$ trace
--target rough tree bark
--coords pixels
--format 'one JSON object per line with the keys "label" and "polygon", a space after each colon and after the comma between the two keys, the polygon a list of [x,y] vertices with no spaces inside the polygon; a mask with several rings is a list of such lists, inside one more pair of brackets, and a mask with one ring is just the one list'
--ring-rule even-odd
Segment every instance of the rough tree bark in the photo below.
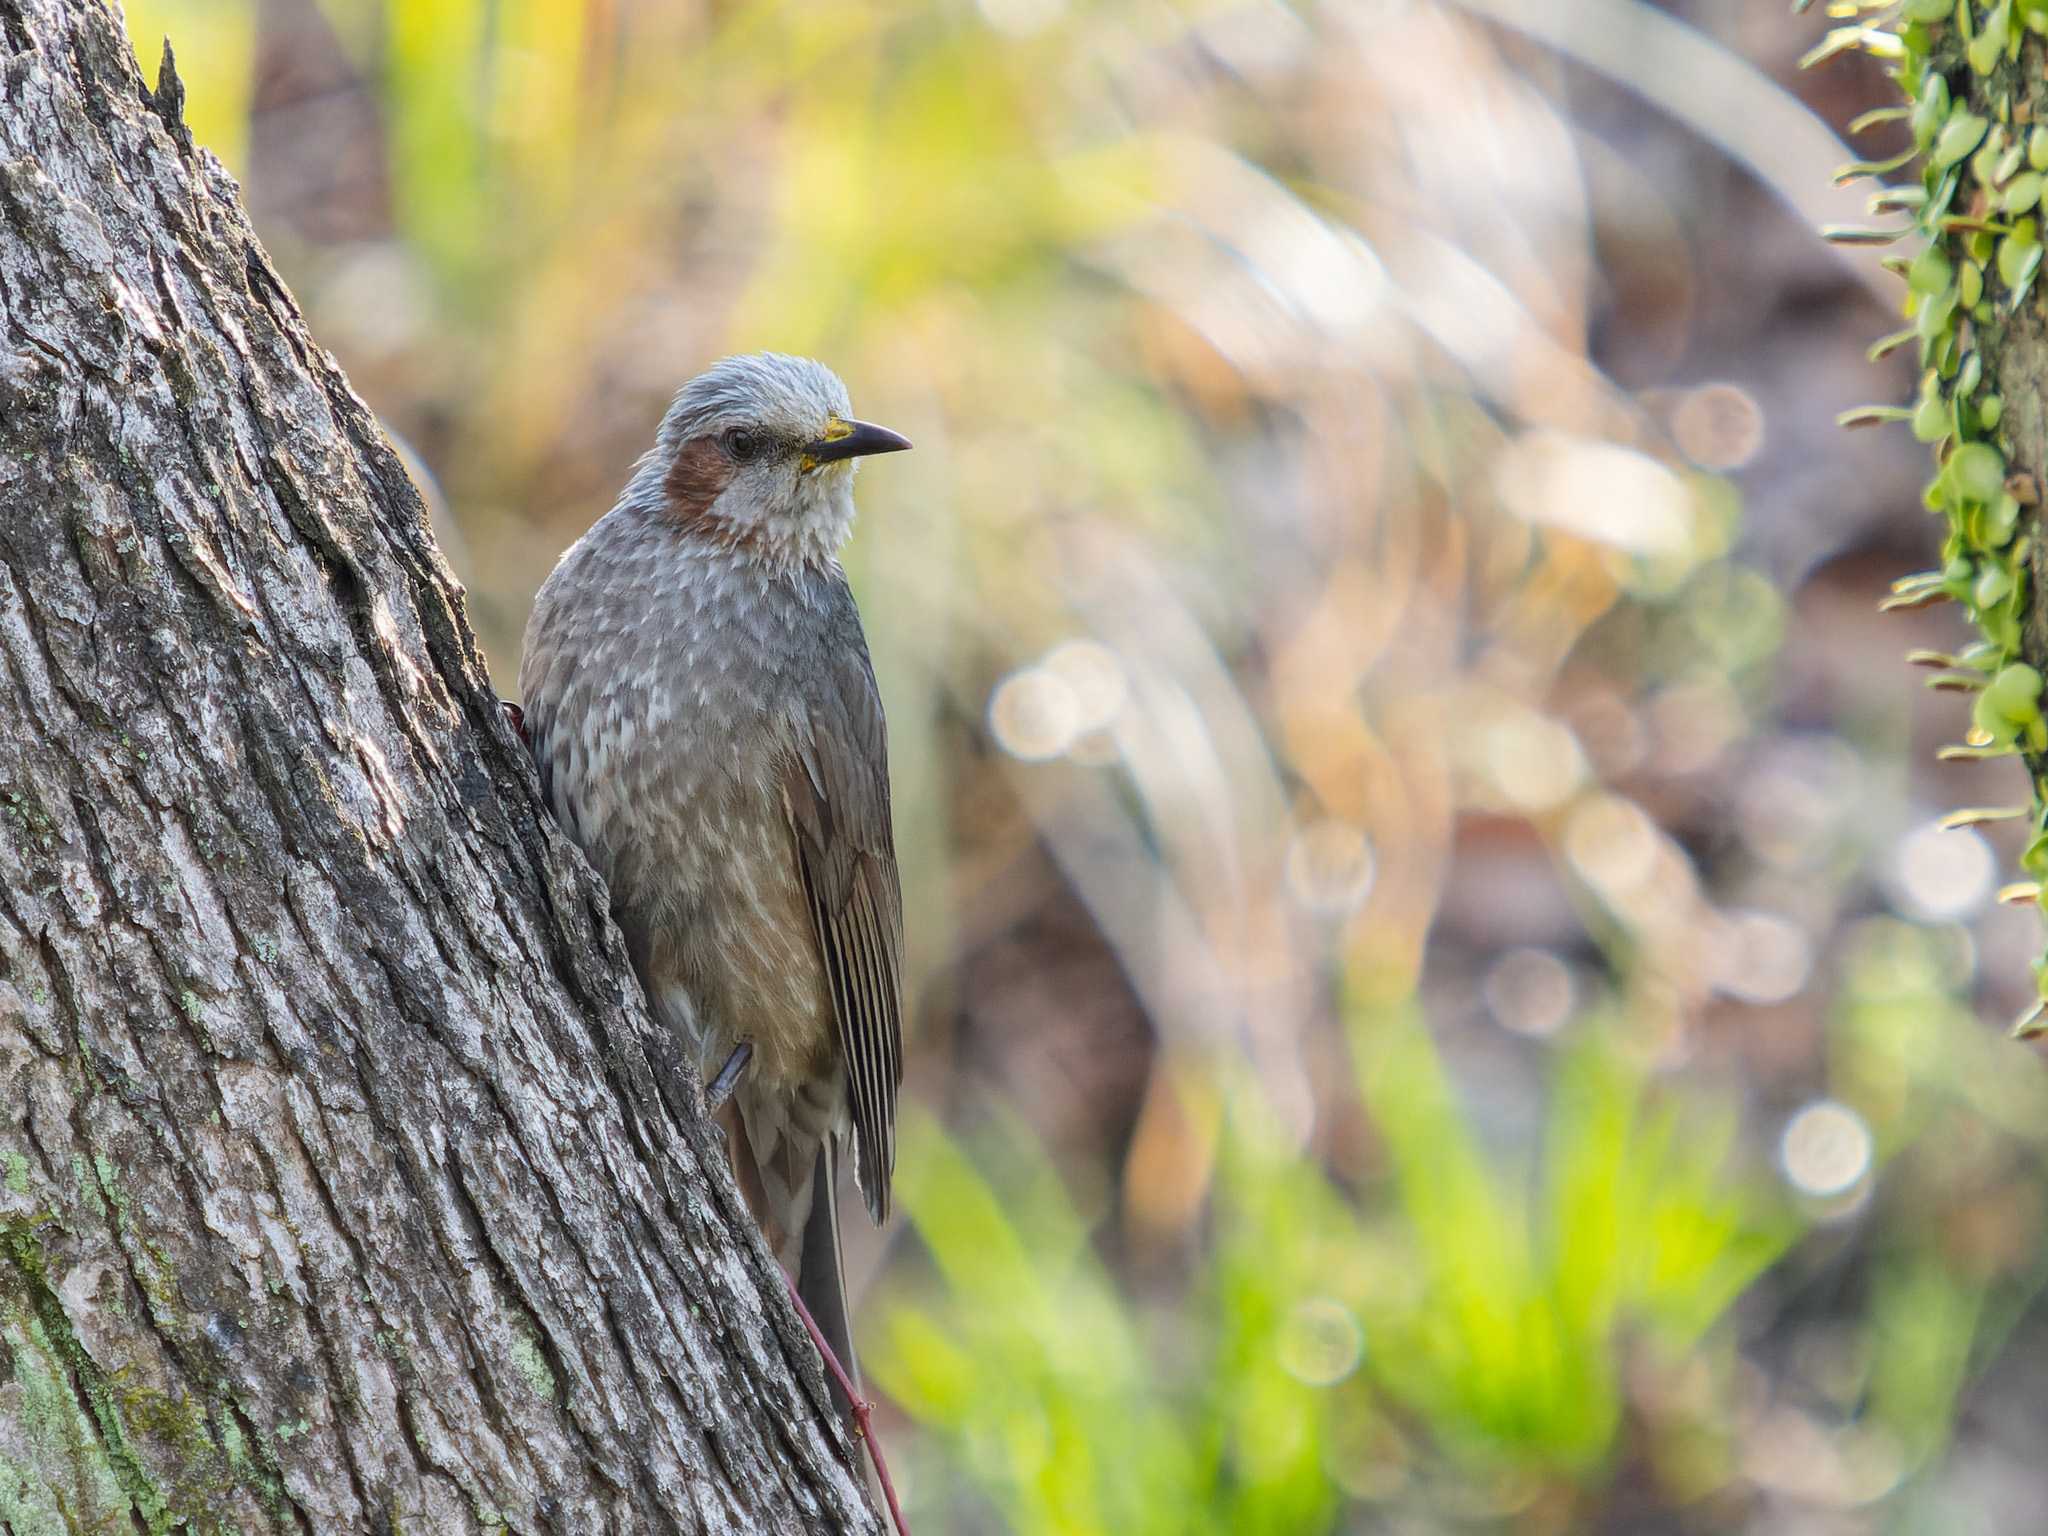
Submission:
{"label": "rough tree bark", "polygon": [[95,0],[0,0],[0,1520],[5,1531],[588,1532],[877,1529],[810,1347],[694,1108],[696,1084],[649,1024],[595,879],[541,811],[529,765],[499,716],[453,581],[432,545],[417,495],[369,413],[312,338],[245,221],[231,179],[191,142],[169,53],[151,95],[109,10]]}

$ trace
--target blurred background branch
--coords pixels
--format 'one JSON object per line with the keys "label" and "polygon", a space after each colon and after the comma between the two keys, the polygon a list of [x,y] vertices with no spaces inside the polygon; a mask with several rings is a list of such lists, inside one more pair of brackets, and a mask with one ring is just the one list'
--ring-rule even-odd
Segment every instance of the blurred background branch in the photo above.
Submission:
{"label": "blurred background branch", "polygon": [[194,129],[226,157],[317,329],[429,478],[477,622],[508,685],[527,599],[558,551],[607,505],[671,389],[717,352],[768,345],[819,354],[921,450],[869,486],[849,555],[892,719],[917,1008],[901,1231],[856,1260],[873,1371],[912,1435],[912,1515],[953,1531],[1689,1530],[2005,1529],[2048,1495],[2031,1448],[2047,1089],[1990,1029],[2029,996],[2033,920],[1990,903],[2004,831],[1938,831],[1939,813],[1988,791],[1930,756],[1952,724],[1891,658],[1960,639],[1940,613],[1876,624],[1875,598],[1927,552],[1912,443],[1834,433],[1835,412],[1910,379],[1871,369],[1864,342],[1898,323],[1870,265],[1817,242],[1845,122],[1896,95],[1867,58],[1796,75],[1824,20],[1694,1],[1098,3],[653,4],[651,0],[154,0],[128,8],[145,60],[168,30],[187,69]]}
{"label": "blurred background branch", "polygon": [[[1523,33],[1563,55],[1626,86],[1741,166],[1810,227],[1854,223],[1866,217],[1866,193],[1837,179],[1838,169],[1855,157],[1834,131],[1760,65],[1646,0],[1454,0],[1460,10]],[[1897,293],[1872,248],[1840,245],[1836,252],[1881,303],[1892,304]]]}

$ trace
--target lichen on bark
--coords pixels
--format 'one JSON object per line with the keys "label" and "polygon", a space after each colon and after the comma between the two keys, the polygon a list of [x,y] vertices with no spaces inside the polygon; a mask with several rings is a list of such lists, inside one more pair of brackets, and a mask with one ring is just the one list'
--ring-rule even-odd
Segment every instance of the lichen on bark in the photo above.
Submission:
{"label": "lichen on bark", "polygon": [[452,582],[396,455],[303,321],[243,217],[233,182],[184,132],[170,57],[153,92],[99,0],[0,0],[0,718],[0,1335],[0,1524],[12,1532],[182,1530],[333,1532],[876,1530],[861,1476],[782,1280],[743,1212],[686,1066],[649,1022],[595,878],[541,811],[530,766],[501,718]]}

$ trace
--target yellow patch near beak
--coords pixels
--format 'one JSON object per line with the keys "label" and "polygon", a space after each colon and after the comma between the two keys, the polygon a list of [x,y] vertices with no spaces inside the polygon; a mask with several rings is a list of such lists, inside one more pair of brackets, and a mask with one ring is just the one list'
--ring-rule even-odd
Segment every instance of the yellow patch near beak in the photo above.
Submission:
{"label": "yellow patch near beak", "polygon": [[836,415],[829,417],[822,436],[806,445],[800,462],[803,469],[811,470],[829,463],[848,461],[865,456],[904,450],[911,447],[909,441],[898,434],[870,423],[841,418]]}
{"label": "yellow patch near beak", "polygon": [[[829,418],[818,443],[830,443],[840,441],[852,435],[854,431],[853,424],[833,414]],[[820,466],[820,461],[806,452],[799,460],[800,472],[811,472]]]}

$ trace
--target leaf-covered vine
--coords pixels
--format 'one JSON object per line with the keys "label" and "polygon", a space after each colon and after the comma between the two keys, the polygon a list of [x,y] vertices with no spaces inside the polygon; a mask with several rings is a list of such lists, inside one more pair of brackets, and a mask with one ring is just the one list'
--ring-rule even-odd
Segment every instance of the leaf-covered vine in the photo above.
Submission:
{"label": "leaf-covered vine", "polygon": [[[2029,606],[2038,582],[2040,483],[2006,398],[2014,383],[2029,386],[2034,417],[2041,415],[2039,383],[2048,355],[2029,345],[2047,336],[2048,294],[2041,289],[2043,198],[2048,169],[2048,0],[1892,0],[1878,7],[1849,1],[1832,9],[1842,21],[1803,62],[1809,66],[1851,50],[1881,58],[1901,91],[1902,104],[1869,112],[1850,125],[1852,134],[1904,122],[1911,144],[1897,156],[1845,165],[1838,178],[1877,180],[1869,205],[1877,225],[1827,228],[1824,237],[1843,244],[1900,246],[1883,263],[1905,280],[1904,327],[1873,344],[1873,361],[1906,347],[1918,358],[1919,382],[1911,405],[1863,407],[1843,414],[1845,426],[1900,421],[1932,448],[1936,468],[1922,499],[1947,522],[1940,566],[1894,582],[1887,609],[1953,600],[1969,612],[1978,637],[1956,653],[1914,651],[1908,659],[1937,670],[1929,685],[1975,694],[1965,741],[1941,752],[1947,760],[2019,756],[2027,766],[2031,804],[1957,812],[1948,825],[2025,818],[2033,833],[2021,856],[2025,878],[2004,887],[2000,899],[2048,906],[2048,800],[2043,777],[2048,741],[2040,643],[2030,641]],[[2048,1030],[2048,954],[2035,963],[2038,999],[2015,1026],[2025,1036]]]}

